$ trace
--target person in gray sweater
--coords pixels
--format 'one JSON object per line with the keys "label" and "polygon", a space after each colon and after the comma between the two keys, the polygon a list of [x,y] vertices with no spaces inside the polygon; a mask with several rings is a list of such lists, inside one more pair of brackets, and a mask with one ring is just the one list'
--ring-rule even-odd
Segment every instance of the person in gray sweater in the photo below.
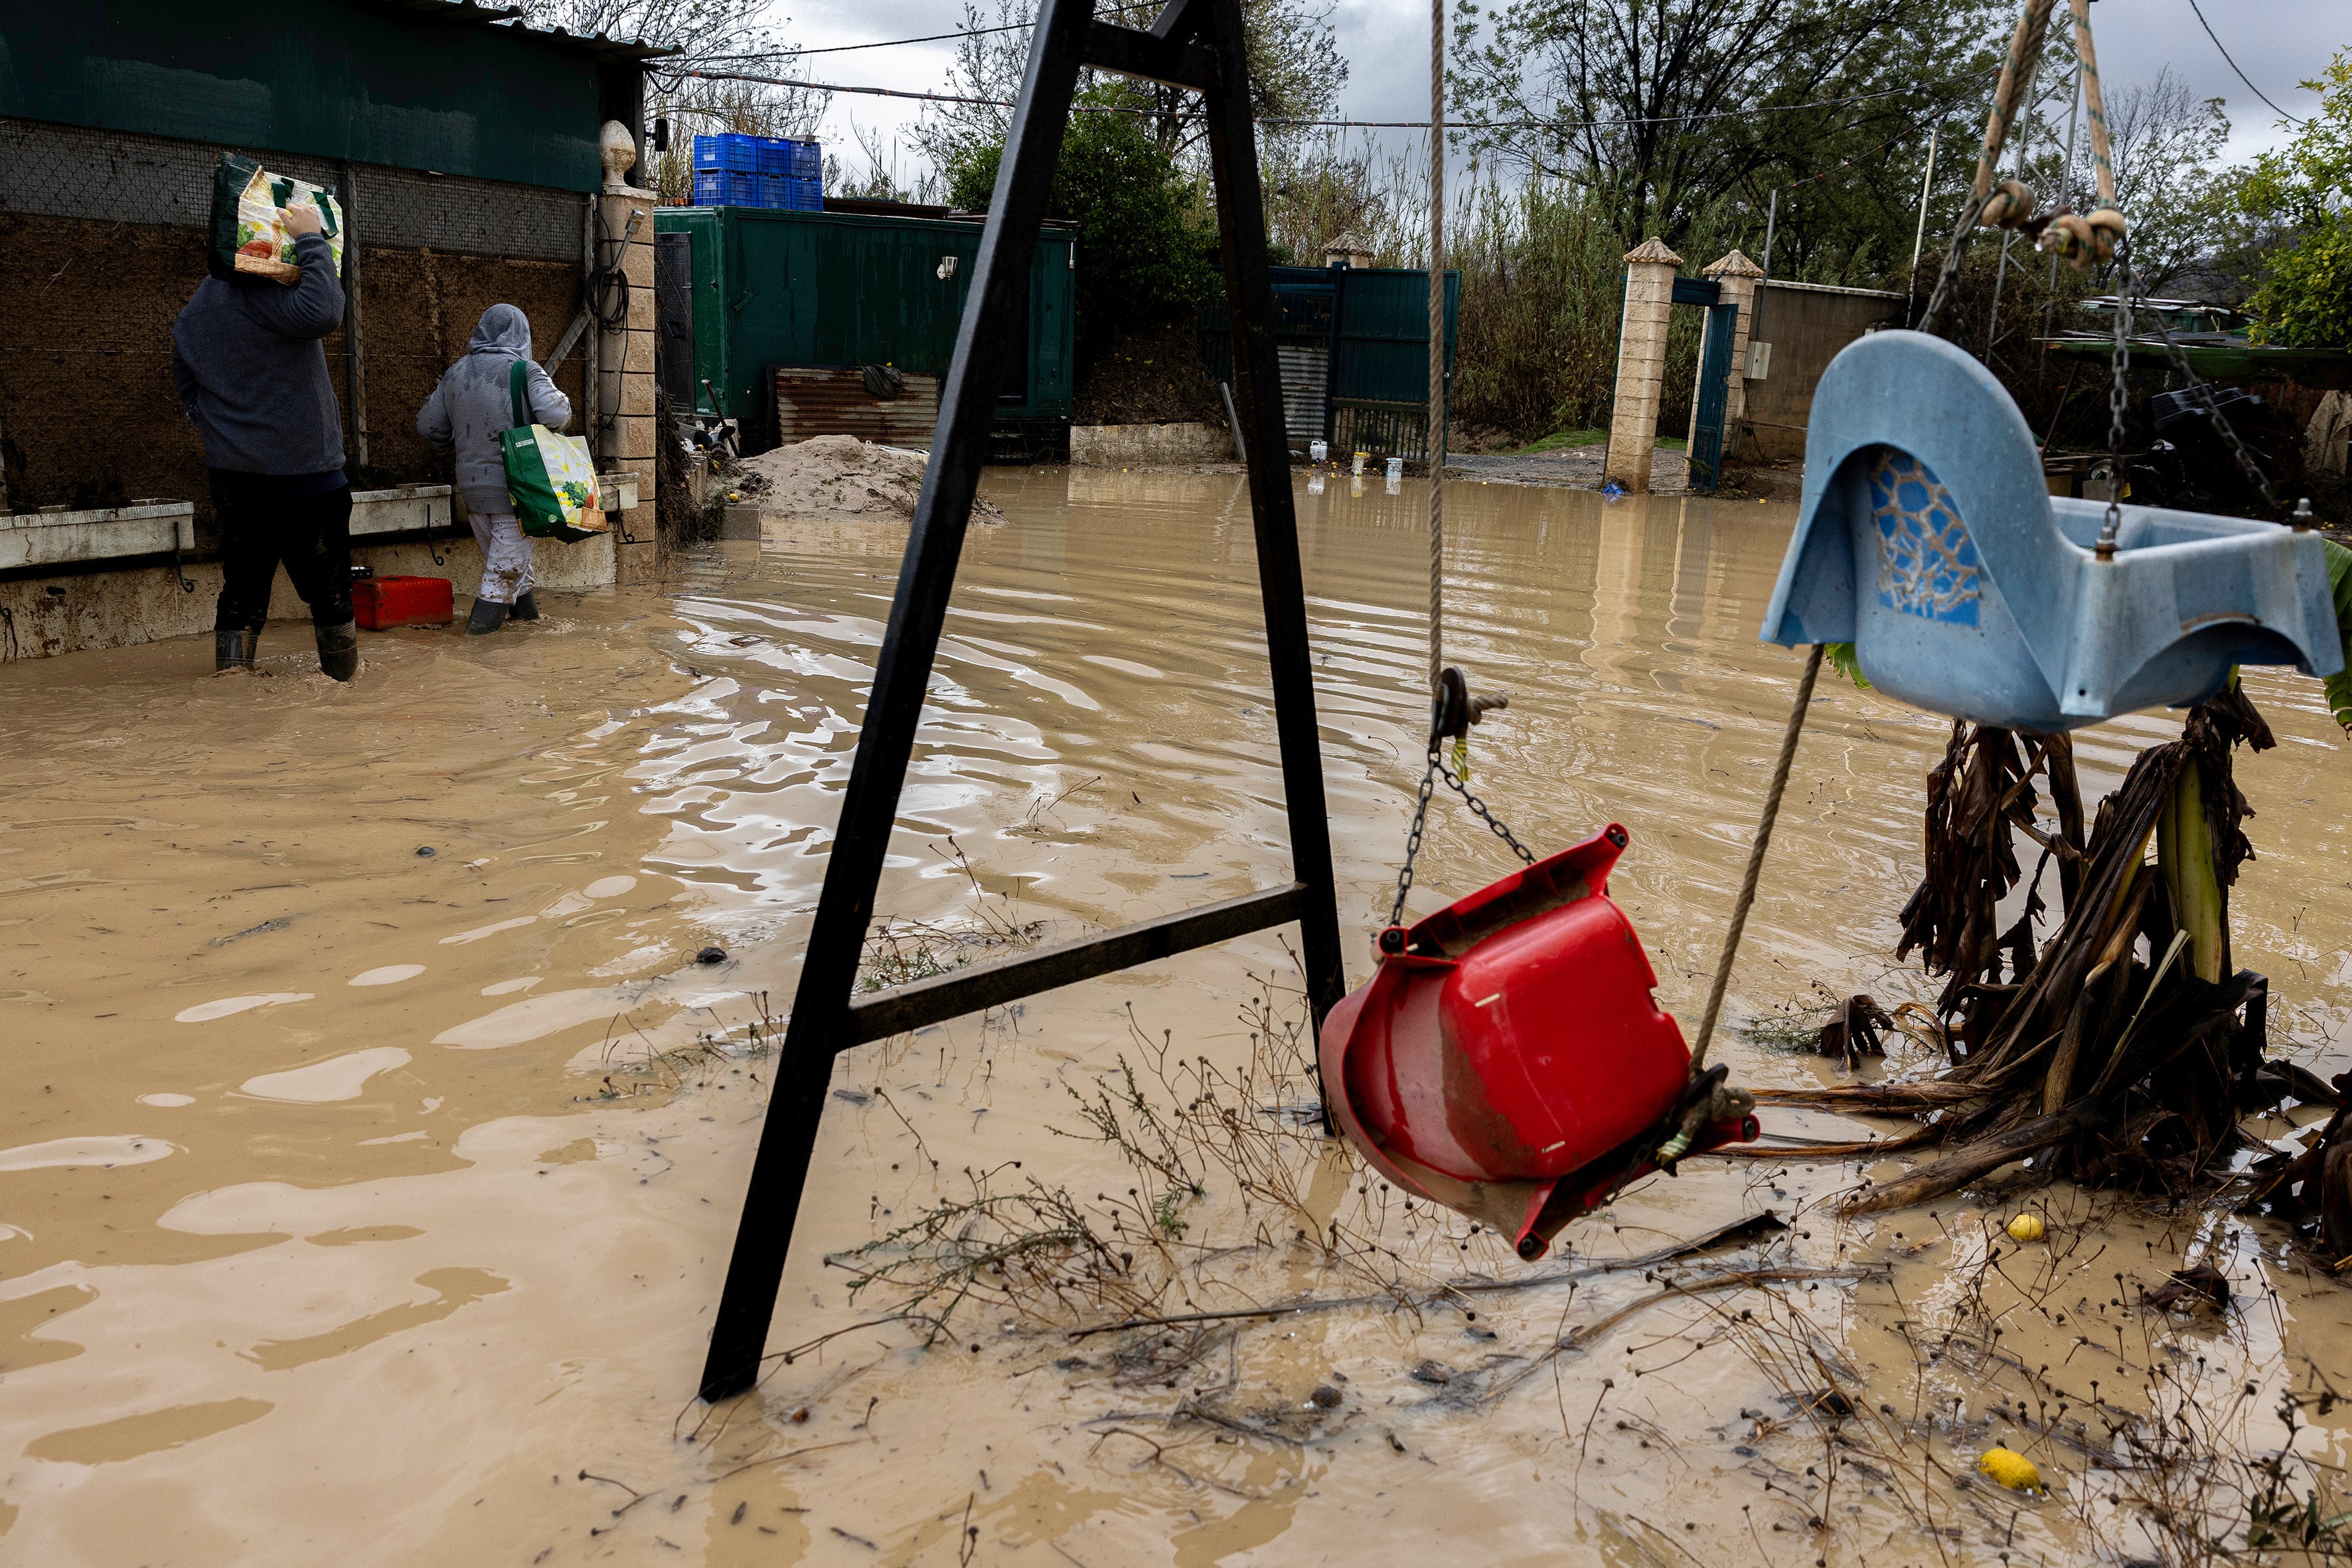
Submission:
{"label": "person in gray sweater", "polygon": [[215,614],[215,668],[252,668],[279,562],[311,614],[321,670],[339,681],[352,679],[360,666],[349,561],[350,489],[344,474],[340,410],[320,342],[342,321],[346,303],[316,211],[298,206],[286,214],[301,272],[292,286],[257,278],[205,279],[173,324],[173,379],[183,407],[202,436],[212,497],[224,543],[224,582]]}
{"label": "person in gray sweater", "polygon": [[[572,405],[531,357],[530,324],[519,307],[499,302],[485,310],[472,334],[467,354],[446,371],[417,416],[416,429],[431,445],[455,448],[455,482],[484,559],[484,570],[466,630],[470,636],[495,633],[507,619],[535,620],[540,615],[532,591],[533,541],[522,532],[506,482],[502,434],[524,422],[561,431],[570,421]],[[525,421],[517,421],[509,385],[513,366],[520,362],[524,368]]]}

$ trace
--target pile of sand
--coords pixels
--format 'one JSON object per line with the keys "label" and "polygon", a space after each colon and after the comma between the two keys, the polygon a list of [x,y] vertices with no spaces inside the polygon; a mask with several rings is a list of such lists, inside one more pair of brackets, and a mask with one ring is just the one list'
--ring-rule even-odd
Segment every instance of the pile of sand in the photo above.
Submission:
{"label": "pile of sand", "polygon": [[[756,500],[764,514],[827,521],[843,520],[907,521],[912,516],[927,461],[925,453],[870,444],[848,435],[831,435],[782,447],[744,461],[739,488],[746,500]],[[983,500],[974,501],[974,521],[1002,521],[1002,511]]]}

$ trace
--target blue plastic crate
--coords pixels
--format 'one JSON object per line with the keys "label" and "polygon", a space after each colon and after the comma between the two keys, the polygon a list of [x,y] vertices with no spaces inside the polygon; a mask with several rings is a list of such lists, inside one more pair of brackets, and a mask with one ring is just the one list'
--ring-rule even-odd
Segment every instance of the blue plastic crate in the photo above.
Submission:
{"label": "blue plastic crate", "polygon": [[796,176],[822,181],[823,166],[821,143],[814,140],[793,141],[788,143],[792,151],[792,163],[788,172]]}
{"label": "blue plastic crate", "polygon": [[758,139],[758,167],[763,175],[790,174],[792,170],[793,142],[787,139],[761,137]]}
{"label": "blue plastic crate", "polygon": [[698,135],[694,138],[694,164],[697,170],[713,170],[740,173],[757,173],[761,167],[759,138],[742,133],[721,133],[713,135]]}
{"label": "blue plastic crate", "polygon": [[759,205],[764,208],[778,209],[790,207],[789,185],[790,175],[779,173],[763,173],[759,177],[761,188],[761,199]]}
{"label": "blue plastic crate", "polygon": [[706,206],[723,205],[758,206],[763,205],[762,175],[719,170],[697,170],[694,178],[694,205]]}
{"label": "blue plastic crate", "polygon": [[786,197],[782,205],[792,210],[823,211],[822,178],[793,175],[785,177]]}

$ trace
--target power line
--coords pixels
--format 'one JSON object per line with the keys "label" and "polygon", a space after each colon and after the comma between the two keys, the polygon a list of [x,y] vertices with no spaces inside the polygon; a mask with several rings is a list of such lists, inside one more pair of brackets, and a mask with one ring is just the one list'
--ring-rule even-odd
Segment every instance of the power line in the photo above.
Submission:
{"label": "power line", "polygon": [[[754,61],[883,48],[1034,29],[1034,21],[958,30],[938,34],[903,38],[815,47],[799,47],[738,54],[716,54],[700,58],[711,61]],[[1145,4],[1116,5],[1104,7],[1107,13],[1118,14],[1158,8],[1158,0],[1150,0]]]}
{"label": "power line", "polygon": [[2257,88],[2238,66],[2204,16],[2197,0],[2188,0],[2193,14],[2239,79],[2259,99],[2287,121],[2298,125],[2305,123],[2303,118],[2292,114],[2278,106]]}
{"label": "power line", "polygon": [[[1825,100],[1675,115],[1576,121],[1539,119],[1446,121],[1445,130],[1532,130],[1556,132],[1617,129],[1650,125],[1688,123],[1843,106],[1916,92],[1917,87],[1908,86]],[[740,72],[685,69],[671,73],[681,79],[740,81],[811,91],[850,94],[998,108],[1013,108],[1012,100],[858,85],[834,84]],[[1265,117],[1258,123],[1287,129],[1382,129],[1427,130],[1428,121],[1369,121],[1354,120],[1301,120]],[[1155,110],[1080,105],[1081,111],[1158,114]],[[1976,76],[1955,79],[1974,82]]]}

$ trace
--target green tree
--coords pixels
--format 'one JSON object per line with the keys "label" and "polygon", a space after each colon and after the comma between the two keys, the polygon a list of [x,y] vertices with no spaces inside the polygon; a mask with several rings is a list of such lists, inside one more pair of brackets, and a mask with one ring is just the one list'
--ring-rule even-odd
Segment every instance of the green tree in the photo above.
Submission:
{"label": "green tree", "polygon": [[2259,156],[2239,190],[2239,206],[2247,222],[2273,237],[2262,264],[2261,283],[2249,302],[2260,341],[2294,346],[2352,346],[2352,48],[2336,55],[2319,80],[2301,84],[2322,94],[2322,104],[2287,147]]}
{"label": "green tree", "polygon": [[[1047,216],[1077,226],[1076,303],[1077,347],[1083,362],[1127,328],[1171,320],[1202,303],[1213,275],[1215,236],[1199,182],[1184,175],[1148,126],[1148,100],[1121,82],[1094,86],[1081,95],[1065,136],[1048,201]],[[948,167],[948,199],[954,207],[975,211],[989,206],[1003,151],[1003,141],[971,141],[958,151]]]}
{"label": "green tree", "polygon": [[[1851,166],[1833,211],[1826,190],[1808,189],[1808,200],[1838,227],[1869,231],[1867,245],[1847,233],[1832,247],[1848,257],[1866,249],[1865,271],[1908,259],[1916,163],[1930,124],[1965,102],[1979,105],[2006,31],[1997,0],[1921,5],[1906,0],[1457,0],[1452,84],[1464,117],[1486,122],[1465,140],[1508,166],[1566,181],[1597,197],[1629,246],[1654,233],[1678,247],[1685,229],[1725,196],[1740,195],[1759,207],[1768,188]],[[1810,243],[1801,223],[1785,235],[1799,253]]]}

